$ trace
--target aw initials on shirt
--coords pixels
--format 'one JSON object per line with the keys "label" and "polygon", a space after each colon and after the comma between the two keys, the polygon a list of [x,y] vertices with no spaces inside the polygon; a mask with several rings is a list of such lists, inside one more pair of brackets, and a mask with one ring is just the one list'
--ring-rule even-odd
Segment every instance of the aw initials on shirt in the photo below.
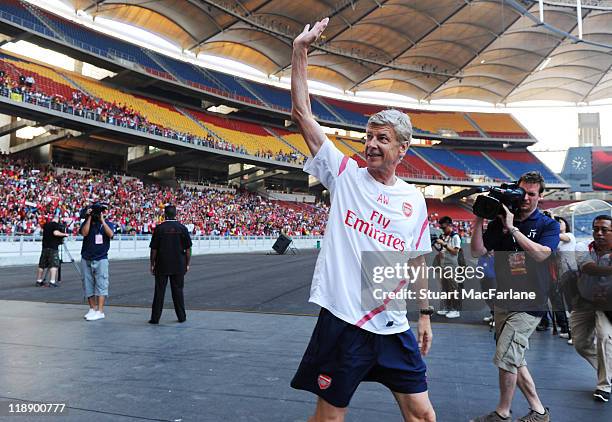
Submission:
{"label": "aw initials on shirt", "polygon": [[379,194],[378,199],[377,197],[377,202],[382,203],[380,204],[388,205],[389,203],[389,199],[386,195],[382,194]]}
{"label": "aw initials on shirt", "polygon": [[391,220],[387,218],[381,213],[377,211],[372,211],[371,215],[370,220],[375,222],[378,224],[382,225],[383,229],[387,229],[389,225]]}

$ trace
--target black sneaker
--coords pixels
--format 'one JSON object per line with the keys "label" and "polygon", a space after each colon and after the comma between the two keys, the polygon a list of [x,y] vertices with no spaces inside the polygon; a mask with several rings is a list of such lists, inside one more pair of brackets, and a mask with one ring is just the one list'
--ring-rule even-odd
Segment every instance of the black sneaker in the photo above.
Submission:
{"label": "black sneaker", "polygon": [[50,283],[49,282],[48,287],[55,288],[59,287],[59,284],[55,282],[54,283]]}
{"label": "black sneaker", "polygon": [[45,283],[43,282],[45,281],[36,281],[36,284],[35,282],[36,287],[43,287]]}
{"label": "black sneaker", "polygon": [[608,402],[610,399],[610,392],[606,392],[598,389],[593,393],[593,398],[595,401],[604,402]]}

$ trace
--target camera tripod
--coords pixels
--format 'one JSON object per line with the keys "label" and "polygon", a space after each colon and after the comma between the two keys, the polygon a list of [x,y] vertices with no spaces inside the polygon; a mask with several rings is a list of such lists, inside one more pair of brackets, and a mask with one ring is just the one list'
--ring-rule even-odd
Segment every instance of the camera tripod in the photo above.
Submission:
{"label": "camera tripod", "polygon": [[[58,269],[58,281],[62,281],[62,263],[71,263],[73,267],[79,276],[82,281],[83,275],[80,268],[76,263],[69,250],[63,241],[59,249],[60,261],[60,265]],[[64,261],[64,253],[68,257],[69,261]]]}

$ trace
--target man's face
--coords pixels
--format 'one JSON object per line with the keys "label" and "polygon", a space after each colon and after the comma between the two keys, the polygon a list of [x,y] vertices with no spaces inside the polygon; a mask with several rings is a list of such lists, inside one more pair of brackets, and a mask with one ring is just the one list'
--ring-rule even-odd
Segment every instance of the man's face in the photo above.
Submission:
{"label": "man's face", "polygon": [[395,170],[395,168],[405,153],[408,147],[407,143],[400,143],[397,138],[394,130],[391,126],[385,125],[381,126],[375,125],[367,125],[366,132],[365,155],[368,168],[377,170],[382,169],[391,169]]}
{"label": "man's face", "polygon": [[444,233],[448,235],[452,230],[452,228],[450,224],[448,223],[442,223],[440,226],[440,227]]}
{"label": "man's face", "polygon": [[526,192],[520,207],[520,211],[527,214],[533,212],[537,207],[538,203],[541,198],[540,189],[540,183],[532,183],[520,182],[519,187],[523,188]]}
{"label": "man's face", "polygon": [[593,224],[593,237],[596,245],[600,248],[608,250],[612,250],[612,226],[611,221],[607,220],[596,220]]}

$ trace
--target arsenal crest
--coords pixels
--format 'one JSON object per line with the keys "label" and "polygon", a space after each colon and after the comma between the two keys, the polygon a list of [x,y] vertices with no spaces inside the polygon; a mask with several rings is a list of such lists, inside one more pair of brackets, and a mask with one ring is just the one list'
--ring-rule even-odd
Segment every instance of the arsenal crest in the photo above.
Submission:
{"label": "arsenal crest", "polygon": [[330,387],[332,380],[330,376],[322,374],[321,373],[318,377],[318,385],[321,390],[324,390]]}
{"label": "arsenal crest", "polygon": [[410,217],[411,216],[413,211],[412,206],[410,203],[404,202],[402,206],[402,208],[403,212],[406,217]]}

